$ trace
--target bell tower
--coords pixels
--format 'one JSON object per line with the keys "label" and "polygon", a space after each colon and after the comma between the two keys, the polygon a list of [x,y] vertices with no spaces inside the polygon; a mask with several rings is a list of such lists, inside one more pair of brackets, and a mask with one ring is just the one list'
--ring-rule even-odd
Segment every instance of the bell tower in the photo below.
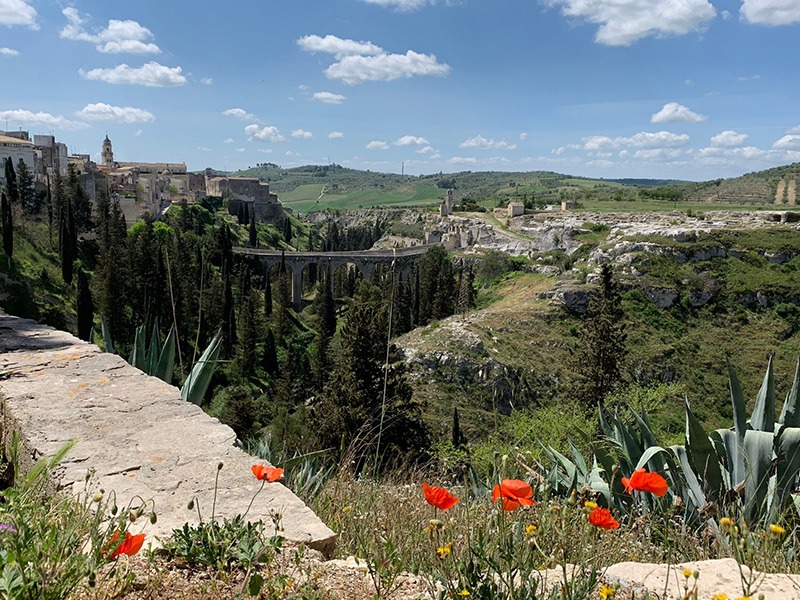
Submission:
{"label": "bell tower", "polygon": [[102,149],[101,156],[103,165],[107,167],[114,167],[114,159],[113,155],[112,144],[110,140],[107,135],[106,135],[102,145]]}

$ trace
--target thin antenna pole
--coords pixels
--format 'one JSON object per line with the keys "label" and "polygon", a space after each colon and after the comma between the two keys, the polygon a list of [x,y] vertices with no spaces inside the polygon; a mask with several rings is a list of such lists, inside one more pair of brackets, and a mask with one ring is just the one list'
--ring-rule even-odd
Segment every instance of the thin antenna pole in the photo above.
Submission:
{"label": "thin antenna pole", "polygon": [[388,373],[390,353],[390,345],[392,330],[395,281],[396,249],[392,248],[393,253],[391,287],[387,339],[386,351],[384,367],[384,376],[382,400],[381,415],[376,451],[374,472],[377,473],[380,452],[381,440],[384,424],[388,383]]}

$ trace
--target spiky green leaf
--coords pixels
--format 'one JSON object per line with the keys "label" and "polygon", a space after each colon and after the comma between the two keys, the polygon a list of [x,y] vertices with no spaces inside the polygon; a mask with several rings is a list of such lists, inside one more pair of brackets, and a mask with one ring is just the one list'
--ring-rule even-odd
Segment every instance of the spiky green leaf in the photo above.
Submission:
{"label": "spiky green leaf", "polygon": [[770,431],[750,430],[745,435],[744,444],[745,468],[746,472],[745,483],[745,517],[748,523],[756,523],[764,517],[769,509],[768,500],[770,469],[772,462],[774,434]]}
{"label": "spiky green leaf", "polygon": [[685,403],[686,421],[686,449],[688,453],[690,463],[702,484],[705,495],[711,500],[717,500],[724,487],[722,475],[716,452],[711,441],[699,421],[691,410],[687,399]]}
{"label": "spiky green leaf", "polygon": [[200,360],[194,365],[181,390],[181,396],[186,400],[198,405],[202,406],[205,395],[216,367],[221,348],[222,332],[220,328],[201,356]]}
{"label": "spiky green leaf", "polygon": [[800,401],[800,358],[799,356],[792,386],[790,391],[787,396],[783,406],[779,421],[782,424],[787,427],[800,427],[800,407],[798,404]]}
{"label": "spiky green leaf", "polygon": [[160,335],[157,325],[154,324],[150,339],[150,343],[148,349],[146,359],[146,372],[150,375],[155,375],[161,350]]}
{"label": "spiky green leaf", "polygon": [[174,324],[170,329],[161,350],[155,372],[153,374],[157,377],[170,384],[172,383],[174,362],[176,351],[176,338]]}
{"label": "spiky green leaf", "polygon": [[106,323],[102,314],[100,316],[101,324],[101,328],[104,346],[104,351],[111,353],[115,353],[114,347],[110,331]]}
{"label": "spiky green leaf", "polygon": [[133,346],[128,361],[131,365],[141,370],[146,372],[146,366],[145,337],[146,337],[144,324],[136,328]]}
{"label": "spiky green leaf", "polygon": [[772,504],[772,515],[776,514],[777,510],[783,506],[786,498],[795,487],[800,473],[800,428],[794,427],[781,427],[775,442],[775,450],[777,458],[777,466],[776,497]]}
{"label": "spiky green leaf", "polygon": [[758,394],[750,421],[752,428],[759,431],[772,433],[774,432],[775,412],[775,386],[773,370],[773,357],[770,356],[765,376]]}

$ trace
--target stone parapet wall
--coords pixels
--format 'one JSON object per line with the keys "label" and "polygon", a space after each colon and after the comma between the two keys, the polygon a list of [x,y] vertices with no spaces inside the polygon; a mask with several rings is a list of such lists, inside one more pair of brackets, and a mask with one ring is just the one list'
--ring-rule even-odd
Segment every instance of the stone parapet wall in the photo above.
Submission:
{"label": "stone parapet wall", "polygon": [[[101,351],[97,346],[80,341],[69,334],[0,312],[0,415],[4,445],[16,433],[23,445],[22,467],[54,453],[70,440],[80,440],[55,472],[55,486],[76,492],[83,488],[87,472],[92,470],[98,486],[115,493],[121,507],[135,496],[154,500],[159,522],[144,529],[148,536],[167,537],[176,528],[198,521],[196,510],[188,510],[188,500],[197,497],[205,519],[210,517],[217,466],[221,461],[216,515],[230,517],[244,513],[260,485],[249,468],[259,460],[236,448],[234,431],[181,398],[178,389],[129,365],[121,357]],[[335,545],[335,534],[291,491],[279,483],[270,483],[258,495],[247,517],[251,521],[263,520],[270,528],[273,515],[279,515],[284,537],[331,555]]]}

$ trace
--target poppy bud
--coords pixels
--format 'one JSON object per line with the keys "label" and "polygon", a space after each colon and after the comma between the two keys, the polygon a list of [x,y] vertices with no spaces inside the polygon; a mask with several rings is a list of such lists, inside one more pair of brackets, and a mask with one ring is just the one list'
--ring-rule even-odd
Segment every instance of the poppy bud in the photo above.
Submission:
{"label": "poppy bud", "polygon": [[568,505],[573,506],[577,504],[577,490],[573,489],[568,500]]}
{"label": "poppy bud", "polygon": [[150,515],[149,519],[151,524],[156,524],[157,520],[157,516],[155,512],[154,511],[150,513]]}
{"label": "poppy bud", "polygon": [[103,500],[103,495],[102,491],[96,492],[92,500],[93,503],[99,503]]}
{"label": "poppy bud", "polygon": [[112,504],[110,511],[112,516],[116,515],[118,511],[118,508],[115,503],[113,506]]}
{"label": "poppy bud", "polygon": [[136,518],[141,517],[144,512],[144,506],[140,506],[136,511]]}
{"label": "poppy bud", "polygon": [[130,511],[129,514],[129,521],[132,523],[136,521],[136,514],[132,511]]}
{"label": "poppy bud", "polygon": [[442,521],[438,519],[430,519],[430,524],[433,528],[437,529],[441,529],[444,525],[443,521]]}
{"label": "poppy bud", "polygon": [[693,575],[692,573],[694,579],[698,579],[700,575],[700,574],[699,570],[697,570],[693,571]]}
{"label": "poppy bud", "polygon": [[93,571],[89,573],[88,578],[88,582],[90,587],[95,587],[96,583],[96,575],[94,571]]}
{"label": "poppy bud", "polygon": [[223,462],[220,461],[217,466],[217,471],[222,470],[223,466]]}
{"label": "poppy bud", "polygon": [[194,499],[190,499],[190,500],[187,505],[188,510],[193,510],[194,508]]}

